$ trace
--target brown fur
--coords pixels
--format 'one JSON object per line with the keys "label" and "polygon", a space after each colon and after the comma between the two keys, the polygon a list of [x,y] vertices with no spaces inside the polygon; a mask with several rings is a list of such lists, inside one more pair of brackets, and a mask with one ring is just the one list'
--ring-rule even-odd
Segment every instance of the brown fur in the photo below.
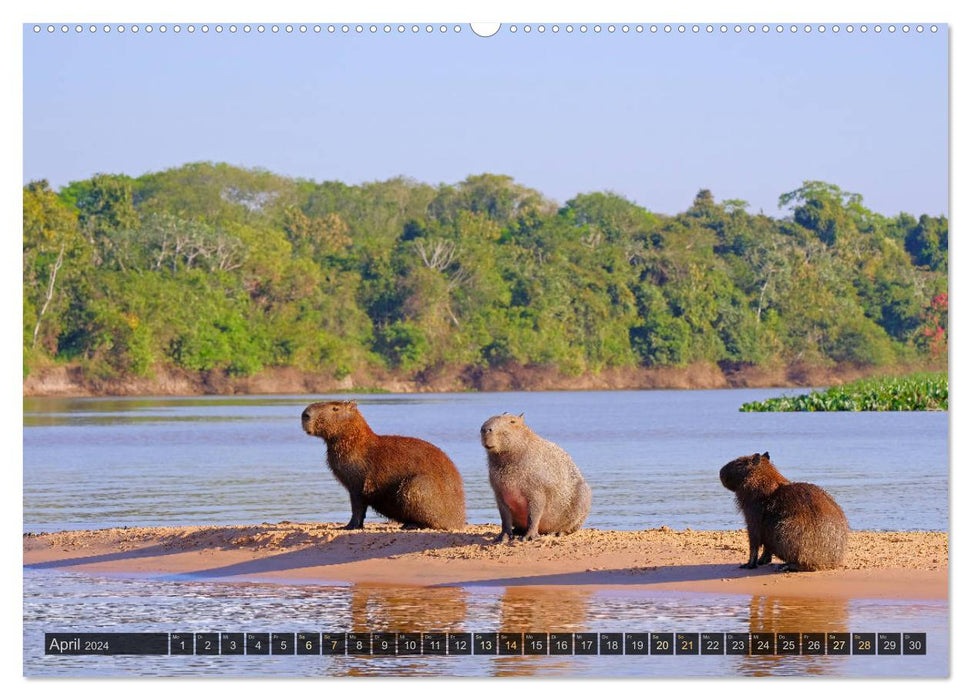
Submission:
{"label": "brown fur", "polygon": [[[785,562],[788,570],[812,570],[835,568],[843,559],[849,528],[843,511],[827,492],[812,484],[789,481],[778,472],[767,453],[737,458],[720,469],[720,479],[724,486],[735,493],[737,505],[745,517],[750,547],[749,560],[741,568],[751,568],[770,563],[773,555]],[[760,547],[764,552],[759,556]]]}
{"label": "brown fur", "polygon": [[305,432],[323,439],[327,446],[327,462],[335,476],[350,494],[352,515],[346,529],[363,529],[365,513],[369,506],[381,514],[406,526],[449,530],[462,529],[465,524],[465,506],[462,480],[454,464],[442,450],[425,441],[410,437],[377,435],[371,429],[353,402],[322,402],[309,405],[302,414],[302,425]]}

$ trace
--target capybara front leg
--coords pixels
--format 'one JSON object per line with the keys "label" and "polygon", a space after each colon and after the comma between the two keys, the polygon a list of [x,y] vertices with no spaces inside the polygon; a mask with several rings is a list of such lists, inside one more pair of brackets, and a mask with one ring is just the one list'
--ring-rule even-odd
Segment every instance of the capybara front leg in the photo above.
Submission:
{"label": "capybara front leg", "polygon": [[512,516],[511,511],[501,497],[497,496],[496,499],[501,521],[501,530],[499,536],[495,539],[495,543],[505,543],[512,539],[514,531],[512,521]]}
{"label": "capybara front leg", "polygon": [[759,537],[749,529],[749,548],[750,546],[749,557],[747,563],[741,565],[740,568],[747,569],[755,569],[758,565],[758,554],[761,544]]}
{"label": "capybara front leg", "polygon": [[528,511],[527,532],[522,536],[523,541],[529,541],[539,537],[538,529],[545,507],[545,498],[538,496],[531,499],[528,504]]}
{"label": "capybara front leg", "polygon": [[367,504],[362,496],[356,496],[351,494],[351,505],[352,513],[350,521],[343,529],[351,530],[364,528],[364,521],[367,508]]}

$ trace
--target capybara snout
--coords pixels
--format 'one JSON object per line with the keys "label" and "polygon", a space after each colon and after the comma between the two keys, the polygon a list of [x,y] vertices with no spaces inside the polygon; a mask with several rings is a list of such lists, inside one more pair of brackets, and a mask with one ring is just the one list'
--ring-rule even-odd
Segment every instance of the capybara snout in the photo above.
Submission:
{"label": "capybara snout", "polygon": [[725,465],[720,471],[720,480],[724,487],[731,491],[736,491],[739,486],[752,471],[753,467],[759,465],[763,456],[768,460],[769,456],[767,451],[764,455],[756,454],[749,456],[739,458]]}
{"label": "capybara snout", "polygon": [[487,450],[492,450],[497,446],[493,429],[488,422],[482,426],[480,430],[480,440],[483,447]]}

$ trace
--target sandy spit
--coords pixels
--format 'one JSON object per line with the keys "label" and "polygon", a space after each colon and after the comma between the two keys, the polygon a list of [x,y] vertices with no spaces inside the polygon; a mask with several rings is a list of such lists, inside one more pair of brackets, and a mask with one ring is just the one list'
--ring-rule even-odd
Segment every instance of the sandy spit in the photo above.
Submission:
{"label": "sandy spit", "polygon": [[936,599],[948,597],[948,535],[940,532],[852,532],[844,565],[833,571],[780,573],[774,564],[751,571],[737,568],[748,557],[745,531],[680,531],[664,528],[636,531],[583,530],[566,537],[543,537],[536,541],[493,544],[499,528],[494,525],[472,525],[461,531],[402,530],[395,524],[368,524],[364,531],[345,531],[338,524],[284,522],[273,524],[204,527],[133,527],[23,535],[24,566],[124,575],[160,575],[183,574],[209,580],[320,583],[364,583],[429,586],[467,585],[526,586],[615,586],[703,592],[849,598]]}

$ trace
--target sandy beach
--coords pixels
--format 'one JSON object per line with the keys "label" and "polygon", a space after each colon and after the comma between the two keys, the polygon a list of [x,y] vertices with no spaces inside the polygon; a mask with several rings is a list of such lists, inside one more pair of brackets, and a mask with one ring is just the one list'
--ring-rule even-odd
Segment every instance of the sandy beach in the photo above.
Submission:
{"label": "sandy beach", "polygon": [[242,526],[121,528],[23,535],[24,566],[126,576],[185,575],[207,580],[313,583],[365,583],[420,586],[613,586],[683,591],[825,598],[945,599],[948,593],[948,536],[939,532],[853,532],[842,568],[830,571],[781,573],[775,564],[752,571],[738,568],[748,555],[744,531],[680,531],[667,528],[637,531],[609,531],[586,529],[567,537],[545,537],[533,542],[492,544],[499,527],[475,524],[460,532],[404,531],[394,524],[368,524],[363,531],[345,531],[337,524],[281,522]]}

